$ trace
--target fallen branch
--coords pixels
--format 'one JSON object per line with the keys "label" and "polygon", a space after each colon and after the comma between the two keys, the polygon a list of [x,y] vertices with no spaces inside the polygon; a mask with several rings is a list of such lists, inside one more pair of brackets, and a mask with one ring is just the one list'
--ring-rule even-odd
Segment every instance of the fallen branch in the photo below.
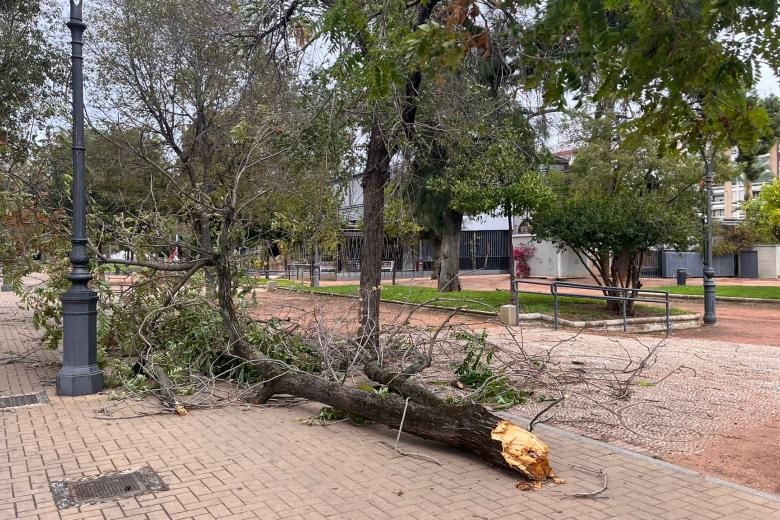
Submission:
{"label": "fallen branch", "polygon": [[535,423],[540,422],[539,420],[541,416],[553,407],[563,401],[567,397],[564,395],[559,398],[553,401],[534,416],[534,418],[530,421],[528,429],[531,433],[533,431],[533,427]]}
{"label": "fallen branch", "polygon": [[597,471],[582,466],[574,465],[570,465],[574,469],[579,469],[585,472],[602,476],[603,480],[602,488],[592,492],[576,493],[570,496],[578,498],[593,498],[600,494],[606,490],[608,485],[607,475],[602,468]]}

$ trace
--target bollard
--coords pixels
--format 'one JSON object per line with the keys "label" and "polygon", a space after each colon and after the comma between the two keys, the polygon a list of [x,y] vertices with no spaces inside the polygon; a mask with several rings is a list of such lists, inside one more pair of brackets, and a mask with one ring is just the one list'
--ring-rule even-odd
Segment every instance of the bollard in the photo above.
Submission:
{"label": "bollard", "polygon": [[276,291],[277,286],[277,282],[274,280],[269,280],[266,284],[266,288],[268,293],[271,293]]}
{"label": "bollard", "polygon": [[516,326],[518,322],[517,308],[511,304],[506,305],[502,305],[499,310],[499,318],[502,323],[506,325],[512,326]]}

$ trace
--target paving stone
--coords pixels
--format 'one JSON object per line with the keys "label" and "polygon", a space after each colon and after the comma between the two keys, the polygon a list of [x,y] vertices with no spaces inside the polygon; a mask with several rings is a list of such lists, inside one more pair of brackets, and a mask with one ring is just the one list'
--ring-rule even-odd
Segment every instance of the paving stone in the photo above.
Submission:
{"label": "paving stone", "polygon": [[[40,351],[37,366],[28,363],[0,364],[0,390],[3,394],[46,391],[51,404],[2,415],[0,437],[0,518],[55,518],[59,516],[47,488],[49,480],[78,478],[113,471],[152,466],[171,488],[166,492],[62,510],[62,519],[168,518],[353,519],[436,518],[440,519],[533,517],[588,520],[607,518],[780,518],[780,498],[727,486],[640,456],[541,424],[537,432],[550,445],[557,473],[569,483],[526,492],[515,489],[516,476],[487,467],[474,457],[434,444],[405,437],[402,441],[443,461],[441,466],[406,457],[393,457],[379,440],[394,441],[394,431],[378,426],[359,428],[343,425],[326,429],[302,425],[294,420],[317,412],[314,403],[292,408],[195,410],[185,417],[170,415],[128,419],[99,419],[95,411],[106,403],[106,396],[66,399],[55,396],[52,387],[41,384],[53,378],[58,352]],[[23,354],[34,348],[35,334],[28,321],[7,319],[8,314],[25,317],[6,293],[0,294],[0,354],[10,350]],[[611,478],[603,499],[593,500],[566,498],[577,490],[598,488],[598,479],[576,483],[571,466],[602,468]],[[117,415],[129,417],[145,410],[142,403],[130,403]]]}

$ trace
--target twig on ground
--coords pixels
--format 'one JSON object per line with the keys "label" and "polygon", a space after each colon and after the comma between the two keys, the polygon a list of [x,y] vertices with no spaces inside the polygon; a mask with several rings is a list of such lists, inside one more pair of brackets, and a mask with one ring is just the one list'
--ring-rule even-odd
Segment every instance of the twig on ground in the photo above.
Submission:
{"label": "twig on ground", "polygon": [[599,475],[603,478],[603,483],[601,488],[595,491],[590,492],[576,493],[570,496],[578,498],[594,498],[606,490],[608,486],[608,481],[606,472],[602,469],[600,469],[597,471],[592,469],[577,465],[569,465],[574,469],[578,469],[587,473]]}
{"label": "twig on ground", "polygon": [[419,453],[413,452],[408,452],[386,441],[380,441],[380,443],[385,445],[393,449],[398,454],[405,456],[416,458],[423,460],[429,461],[441,466],[443,463],[437,459],[431,456]]}

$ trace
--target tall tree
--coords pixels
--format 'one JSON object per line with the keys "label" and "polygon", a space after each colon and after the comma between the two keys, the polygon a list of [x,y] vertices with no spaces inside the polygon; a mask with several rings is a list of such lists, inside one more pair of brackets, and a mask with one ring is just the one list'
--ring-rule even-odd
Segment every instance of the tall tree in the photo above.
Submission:
{"label": "tall tree", "polygon": [[753,195],[752,185],[767,173],[767,165],[758,160],[760,156],[768,154],[773,146],[777,146],[778,138],[780,138],[780,98],[774,95],[761,98],[754,96],[750,96],[750,101],[757,106],[764,109],[769,117],[769,124],[764,133],[755,141],[740,148],[736,160],[743,168],[742,175],[745,194],[744,200],[749,201]]}
{"label": "tall tree", "polygon": [[[443,234],[441,285],[449,283],[457,276],[458,246],[462,215],[494,214],[504,216],[508,223],[508,250],[494,253],[508,258],[508,268],[512,274],[511,240],[513,215],[522,215],[531,210],[545,198],[547,191],[540,176],[539,163],[543,157],[537,142],[536,133],[530,125],[524,110],[519,108],[513,111],[511,105],[490,101],[482,105],[485,111],[465,111],[448,119],[448,123],[457,131],[450,134],[450,157],[441,175],[429,180],[428,186],[433,192],[450,194],[450,211],[460,215],[457,224],[457,232],[453,227]],[[452,263],[446,268],[444,244],[451,244],[448,259]],[[491,114],[487,118],[481,114]]]}
{"label": "tall tree", "polygon": [[66,76],[66,61],[45,32],[53,22],[52,12],[53,6],[44,0],[8,0],[0,3],[0,164],[10,165],[24,159],[33,143],[36,132],[47,117],[52,117],[62,100],[56,95],[62,92],[59,88]]}
{"label": "tall tree", "polygon": [[427,2],[398,2],[387,4],[372,2],[360,5],[350,1],[337,2],[325,14],[323,27],[330,40],[340,52],[330,72],[364,102],[363,119],[360,123],[366,139],[364,166],[361,173],[364,205],[360,287],[362,343],[377,348],[379,334],[379,311],[382,253],[385,236],[384,227],[385,188],[389,180],[392,161],[406,144],[415,138],[420,94],[424,76],[459,63],[469,48],[485,47],[487,30],[479,25],[480,11],[474,2],[459,0],[447,2],[432,0]]}

